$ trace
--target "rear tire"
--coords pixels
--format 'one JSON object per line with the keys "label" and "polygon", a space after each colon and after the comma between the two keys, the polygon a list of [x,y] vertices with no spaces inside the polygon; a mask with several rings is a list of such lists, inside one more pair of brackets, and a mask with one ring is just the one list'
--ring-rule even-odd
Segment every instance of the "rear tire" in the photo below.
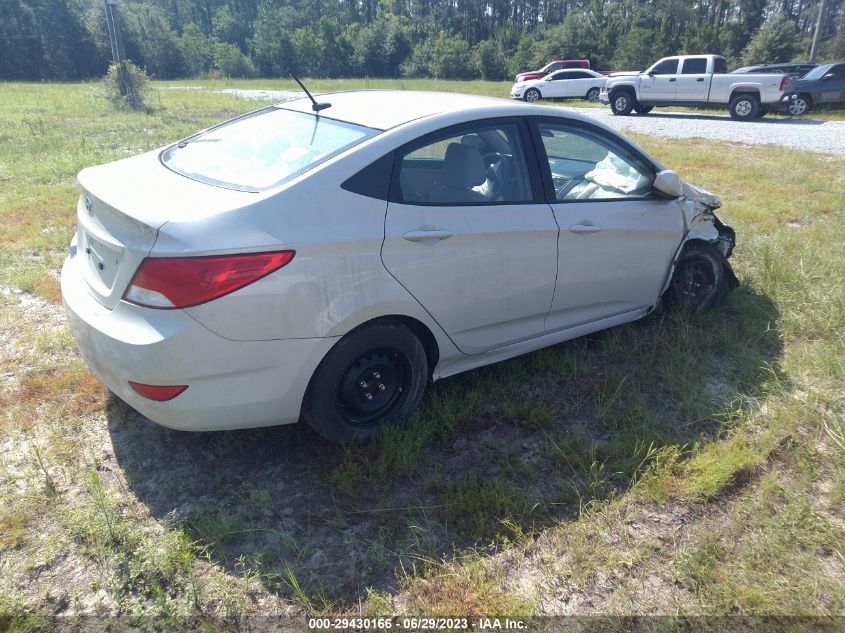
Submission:
{"label": "rear tire", "polygon": [[647,114],[653,110],[654,106],[644,106],[638,104],[634,106],[633,110],[635,113],[644,115]]}
{"label": "rear tire", "polygon": [[684,248],[676,263],[672,279],[666,293],[666,304],[670,307],[689,313],[701,313],[722,303],[730,290],[736,286],[736,279],[725,256],[714,246],[702,243],[694,243]]}
{"label": "rear tire", "polygon": [[630,114],[635,104],[635,99],[632,93],[626,90],[621,90],[615,92],[610,95],[610,105],[614,115],[623,116]]}
{"label": "rear tire", "polygon": [[731,119],[745,121],[752,120],[756,117],[760,107],[759,101],[756,96],[748,94],[743,94],[736,97],[730,102],[729,108]]}
{"label": "rear tire", "polygon": [[307,391],[302,408],[303,418],[317,433],[330,442],[349,444],[364,444],[383,427],[406,423],[422,398],[428,374],[427,356],[423,345],[410,329],[398,322],[384,321],[362,326],[343,337],[329,352],[317,368]]}

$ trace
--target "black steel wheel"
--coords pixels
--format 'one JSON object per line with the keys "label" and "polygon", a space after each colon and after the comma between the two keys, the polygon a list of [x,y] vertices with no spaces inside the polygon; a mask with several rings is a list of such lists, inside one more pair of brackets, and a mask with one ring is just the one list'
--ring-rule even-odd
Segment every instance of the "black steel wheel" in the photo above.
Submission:
{"label": "black steel wheel", "polygon": [[406,423],[422,397],[428,373],[427,356],[422,344],[410,329],[398,322],[384,321],[362,326],[343,337],[327,354],[313,376],[303,404],[303,418],[325,439],[338,443],[362,443],[368,441],[382,426]]}
{"label": "black steel wheel", "polygon": [[736,280],[725,257],[720,250],[709,244],[698,243],[687,246],[677,260],[673,276],[666,294],[667,303],[673,307],[692,313],[701,313],[723,302],[729,292],[736,284]]}
{"label": "black steel wheel", "polygon": [[377,425],[407,398],[410,388],[411,371],[409,361],[400,351],[390,348],[378,348],[364,352],[352,362],[341,375],[335,388],[335,404],[338,414],[346,418],[351,425],[364,428]]}

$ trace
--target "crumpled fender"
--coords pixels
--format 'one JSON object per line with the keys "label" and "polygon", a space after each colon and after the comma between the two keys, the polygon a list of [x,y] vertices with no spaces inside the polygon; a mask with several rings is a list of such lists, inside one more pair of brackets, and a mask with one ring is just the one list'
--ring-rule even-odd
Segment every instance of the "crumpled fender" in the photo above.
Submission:
{"label": "crumpled fender", "polygon": [[[722,202],[718,196],[696,186],[683,182],[683,198],[682,202],[686,228],[685,235],[676,252],[660,294],[661,299],[670,284],[678,259],[687,243],[694,240],[709,243],[717,247],[723,254],[726,260],[730,257],[736,242],[735,232],[733,228],[723,223],[715,213],[716,209],[721,208]],[[725,268],[726,276],[732,289],[740,285],[731,267],[726,261]]]}

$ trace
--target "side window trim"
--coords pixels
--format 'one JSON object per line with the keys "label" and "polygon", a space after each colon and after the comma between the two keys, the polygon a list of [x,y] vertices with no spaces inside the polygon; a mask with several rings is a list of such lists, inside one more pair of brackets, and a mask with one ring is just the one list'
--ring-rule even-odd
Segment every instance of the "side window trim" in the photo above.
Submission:
{"label": "side window trim", "polygon": [[585,122],[572,120],[562,120],[555,117],[533,116],[528,118],[528,122],[536,152],[539,171],[542,177],[546,203],[551,205],[558,204],[591,203],[612,201],[617,202],[633,202],[660,198],[654,193],[636,198],[608,198],[590,199],[558,200],[552,178],[549,162],[539,129],[540,124],[546,123],[551,125],[566,126],[595,135],[605,140],[611,147],[615,146],[619,148],[625,153],[631,155],[647,169],[653,179],[659,170],[655,164],[634,147],[620,139],[608,137],[602,129]]}
{"label": "side window trim", "polygon": [[[387,200],[391,203],[418,206],[487,206],[547,204],[540,172],[542,162],[538,160],[537,149],[524,117],[496,117],[487,119],[478,119],[453,125],[430,132],[399,147],[393,153],[393,163]],[[531,200],[520,201],[453,202],[446,204],[421,201],[407,201],[402,198],[400,184],[400,172],[404,156],[435,141],[483,127],[495,127],[499,125],[514,125],[525,158]]]}

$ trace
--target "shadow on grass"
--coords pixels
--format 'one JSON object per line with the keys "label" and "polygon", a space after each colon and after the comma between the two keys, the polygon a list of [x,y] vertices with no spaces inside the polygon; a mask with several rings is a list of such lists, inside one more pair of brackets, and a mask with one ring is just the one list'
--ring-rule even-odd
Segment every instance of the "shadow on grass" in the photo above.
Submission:
{"label": "shadow on grass", "polygon": [[118,461],[135,493],[155,517],[172,528],[184,530],[203,547],[212,560],[234,574],[258,574],[267,588],[318,607],[338,601],[353,605],[368,589],[395,590],[398,573],[412,573],[436,559],[492,549],[578,515],[583,506],[628,488],[659,448],[710,440],[726,430],[744,410],[756,407],[774,383],[784,388],[778,367],[782,347],[777,328],[778,312],[768,297],[740,288],[721,309],[691,318],[674,314],[646,319],[430,385],[420,411],[405,428],[389,430],[365,448],[345,448],[329,445],[303,425],[248,431],[193,434],[170,431],[118,406],[110,406],[109,427]]}

